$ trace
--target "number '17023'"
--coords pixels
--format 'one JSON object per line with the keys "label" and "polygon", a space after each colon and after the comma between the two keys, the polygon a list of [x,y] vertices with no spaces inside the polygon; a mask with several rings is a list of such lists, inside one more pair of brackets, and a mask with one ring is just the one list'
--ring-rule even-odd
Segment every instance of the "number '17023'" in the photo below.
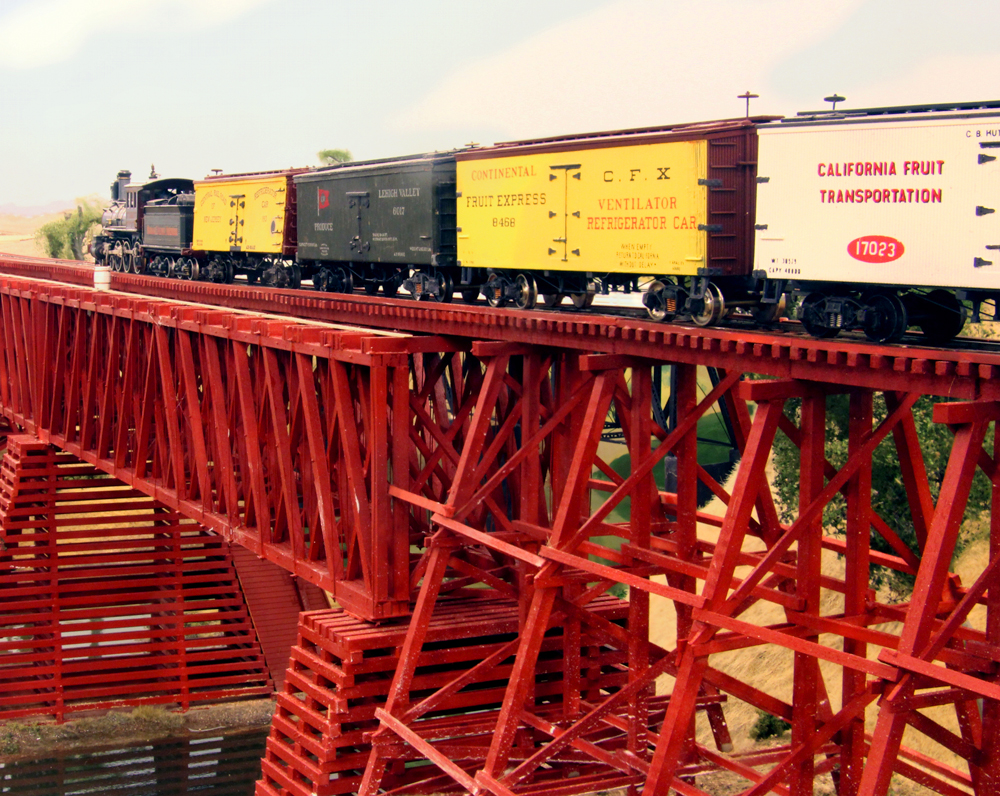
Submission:
{"label": "number '17023'", "polygon": [[847,250],[849,255],[859,261],[870,263],[887,263],[899,259],[903,254],[905,250],[904,244],[895,238],[879,235],[868,235],[852,240],[848,245]]}

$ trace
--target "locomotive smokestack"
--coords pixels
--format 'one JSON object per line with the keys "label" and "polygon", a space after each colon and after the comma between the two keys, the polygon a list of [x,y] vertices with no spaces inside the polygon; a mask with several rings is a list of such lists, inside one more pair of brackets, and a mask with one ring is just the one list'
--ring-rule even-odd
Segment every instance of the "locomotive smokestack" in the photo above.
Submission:
{"label": "locomotive smokestack", "polygon": [[111,187],[111,196],[112,200],[120,200],[124,198],[125,194],[125,186],[130,183],[131,173],[128,169],[118,171],[116,180]]}

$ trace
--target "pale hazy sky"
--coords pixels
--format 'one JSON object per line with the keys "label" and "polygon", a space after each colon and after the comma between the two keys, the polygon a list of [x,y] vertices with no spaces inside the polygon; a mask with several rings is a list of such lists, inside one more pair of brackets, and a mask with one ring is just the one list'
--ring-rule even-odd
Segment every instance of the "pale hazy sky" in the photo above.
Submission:
{"label": "pale hazy sky", "polygon": [[103,195],[120,167],[145,177],[152,162],[163,176],[203,177],[211,168],[240,171],[315,164],[318,149],[347,147],[359,160],[513,139],[739,116],[745,107],[736,97],[748,89],[762,96],[751,105],[752,113],[787,114],[823,107],[822,97],[837,91],[848,98],[845,107],[1000,99],[1000,2],[984,0],[410,0],[0,0],[0,204],[38,205],[96,193]]}

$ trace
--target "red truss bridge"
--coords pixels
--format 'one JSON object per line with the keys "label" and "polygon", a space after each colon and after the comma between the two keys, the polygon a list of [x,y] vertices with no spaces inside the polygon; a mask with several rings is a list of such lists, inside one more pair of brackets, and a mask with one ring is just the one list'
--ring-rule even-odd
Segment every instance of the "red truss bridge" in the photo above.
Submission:
{"label": "red truss bridge", "polygon": [[[156,280],[113,274],[110,291],[94,290],[91,266],[8,258],[0,261],[0,407],[10,434],[0,506],[0,612],[21,611],[5,625],[0,661],[37,704],[59,700],[72,672],[56,667],[44,686],[31,669],[71,626],[52,611],[27,652],[22,640],[47,588],[62,592],[95,525],[75,531],[68,466],[135,501],[153,548],[222,539],[331,594],[335,607],[301,613],[274,720],[257,794],[417,793],[582,794],[624,787],[649,794],[706,794],[723,771],[748,794],[808,794],[831,780],[839,795],[884,796],[897,776],[941,794],[993,794],[1000,775],[1000,512],[993,506],[986,563],[961,579],[949,570],[975,472],[982,470],[999,496],[1000,354],[806,339],[786,332],[694,329],[617,317],[514,311]],[[220,694],[223,671],[241,671],[245,691],[268,678],[244,620],[228,637],[221,617],[213,657],[160,691],[161,701],[190,704],[177,694]],[[894,446],[918,549],[911,549],[873,508],[872,453],[882,444]],[[717,411],[729,417],[739,458],[731,477],[720,482],[698,459],[698,421]],[[913,405],[926,395],[936,402],[932,420],[949,428],[952,441],[939,488],[929,479]],[[766,473],[779,434],[799,449],[799,503],[784,520]],[[786,720],[791,731],[773,746],[753,746],[731,731],[727,714],[747,706]],[[226,552],[218,546],[172,560],[174,569],[212,560],[199,600],[234,586]],[[849,433],[842,465],[827,460],[827,397],[848,395]],[[906,574],[915,582],[907,603],[889,602],[869,585],[872,564]],[[125,537],[104,532],[94,563],[116,571]],[[752,649],[788,668],[778,679],[769,663],[731,674],[733,657]],[[846,504],[846,534],[831,535],[822,518],[832,500]],[[121,649],[89,658],[90,671],[121,669]],[[157,640],[132,634],[132,654],[152,654]],[[43,531],[45,556],[63,550],[60,569],[38,565]],[[650,632],[656,612],[670,614],[671,632]],[[663,373],[670,373],[671,420],[665,423]],[[222,610],[181,595],[175,605]],[[614,445],[605,440],[609,416],[620,430]],[[5,691],[0,714],[14,708]]]}

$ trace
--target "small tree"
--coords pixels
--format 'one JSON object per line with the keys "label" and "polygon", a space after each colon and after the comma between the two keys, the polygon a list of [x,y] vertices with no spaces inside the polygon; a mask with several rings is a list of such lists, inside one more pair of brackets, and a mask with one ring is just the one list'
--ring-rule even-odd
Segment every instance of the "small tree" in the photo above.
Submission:
{"label": "small tree", "polygon": [[40,227],[36,233],[36,239],[48,257],[64,259],[83,260],[85,252],[84,241],[93,226],[101,221],[102,209],[100,203],[93,200],[82,199],[78,201],[76,212],[67,212],[63,219],[50,222]]}
{"label": "small tree", "polygon": [[353,157],[350,151],[345,149],[325,149],[318,152],[317,155],[321,163],[325,165],[335,165],[352,161]]}

